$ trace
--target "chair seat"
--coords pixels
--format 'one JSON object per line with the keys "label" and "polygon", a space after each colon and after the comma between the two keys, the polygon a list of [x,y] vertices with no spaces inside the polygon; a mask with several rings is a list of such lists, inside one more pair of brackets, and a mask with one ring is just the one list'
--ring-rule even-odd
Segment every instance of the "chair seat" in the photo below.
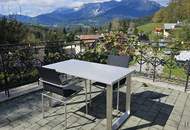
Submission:
{"label": "chair seat", "polygon": [[99,86],[105,88],[106,88],[107,85],[103,83],[99,82],[95,82],[91,84],[94,86]]}
{"label": "chair seat", "polygon": [[[107,87],[107,85],[103,83],[97,82],[92,83],[93,86],[99,86],[105,88]],[[126,81],[126,78],[122,78],[124,79],[120,80],[120,86],[124,85]],[[118,87],[118,83],[115,83],[113,86],[113,90],[116,90]]]}
{"label": "chair seat", "polygon": [[52,92],[56,94],[60,95],[67,98],[68,97],[69,97],[76,94],[82,90],[83,88],[80,86],[76,85],[72,85],[65,87],[58,87],[45,83],[44,84],[44,90],[47,91]]}

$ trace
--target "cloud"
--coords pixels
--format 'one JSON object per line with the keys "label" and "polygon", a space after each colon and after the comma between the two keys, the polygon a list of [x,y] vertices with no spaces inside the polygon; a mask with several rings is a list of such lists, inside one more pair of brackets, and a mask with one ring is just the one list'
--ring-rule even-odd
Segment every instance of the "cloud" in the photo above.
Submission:
{"label": "cloud", "polygon": [[[20,14],[31,16],[35,16],[40,14],[52,12],[54,10],[58,8],[65,7],[78,7],[86,3],[91,3],[100,2],[111,1],[109,0],[0,0],[0,13],[5,14]],[[167,0],[153,0],[159,2],[164,3],[164,1],[169,1]]]}
{"label": "cloud", "polygon": [[170,0],[153,0],[151,1],[155,1],[159,3],[164,6],[168,5],[168,4]]}
{"label": "cloud", "polygon": [[21,12],[21,14],[25,15],[34,16],[41,14],[50,12],[58,8],[65,7],[76,7],[80,6],[85,3],[99,2],[110,1],[108,0],[29,0],[31,1],[25,0],[0,0],[0,12],[3,14],[10,14],[15,13],[17,14]]}

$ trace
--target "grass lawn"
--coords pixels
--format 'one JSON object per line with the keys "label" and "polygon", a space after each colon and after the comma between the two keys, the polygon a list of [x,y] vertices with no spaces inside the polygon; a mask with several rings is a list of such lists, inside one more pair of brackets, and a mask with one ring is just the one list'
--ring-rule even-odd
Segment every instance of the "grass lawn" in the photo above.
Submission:
{"label": "grass lawn", "polygon": [[136,28],[140,31],[142,31],[147,34],[151,33],[156,27],[161,27],[164,25],[161,23],[147,23],[149,24],[142,25]]}
{"label": "grass lawn", "polygon": [[[183,67],[176,66],[174,69],[173,68],[171,72],[172,78],[174,78],[186,80],[186,78],[187,76]],[[163,76],[169,77],[170,70],[169,69],[167,66],[164,66],[163,72]]]}

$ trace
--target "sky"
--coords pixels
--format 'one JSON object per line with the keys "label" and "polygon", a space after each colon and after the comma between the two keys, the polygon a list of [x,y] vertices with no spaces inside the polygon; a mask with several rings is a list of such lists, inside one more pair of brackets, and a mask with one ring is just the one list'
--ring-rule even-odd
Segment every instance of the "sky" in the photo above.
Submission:
{"label": "sky", "polygon": [[[74,8],[79,7],[84,4],[87,3],[100,2],[111,1],[109,0],[0,0],[0,14],[6,14],[4,15],[11,14],[20,14],[30,16],[37,16],[37,15],[51,12],[57,9],[57,8],[66,7],[70,7]],[[151,0],[157,2],[164,6],[166,6],[169,0]],[[116,0],[119,1],[121,0]]]}

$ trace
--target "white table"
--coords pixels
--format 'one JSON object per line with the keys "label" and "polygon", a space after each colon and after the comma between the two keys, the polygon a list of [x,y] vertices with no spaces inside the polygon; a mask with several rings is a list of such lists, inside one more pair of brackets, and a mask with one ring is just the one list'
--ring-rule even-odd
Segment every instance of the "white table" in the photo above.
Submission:
{"label": "white table", "polygon": [[[69,60],[44,66],[46,68],[55,69],[57,72],[62,73],[81,78],[88,80],[93,81],[99,82],[107,84],[107,100],[106,104],[107,118],[107,130],[116,129],[129,117],[130,113],[131,93],[131,75],[134,70],[126,68],[113,66],[95,63],[77,60],[71,59],[73,60]],[[120,80],[126,77],[127,78],[126,89],[126,112],[117,120],[113,123],[112,122],[112,104],[113,92],[113,88],[112,86]],[[86,81],[85,84],[86,86]]]}

